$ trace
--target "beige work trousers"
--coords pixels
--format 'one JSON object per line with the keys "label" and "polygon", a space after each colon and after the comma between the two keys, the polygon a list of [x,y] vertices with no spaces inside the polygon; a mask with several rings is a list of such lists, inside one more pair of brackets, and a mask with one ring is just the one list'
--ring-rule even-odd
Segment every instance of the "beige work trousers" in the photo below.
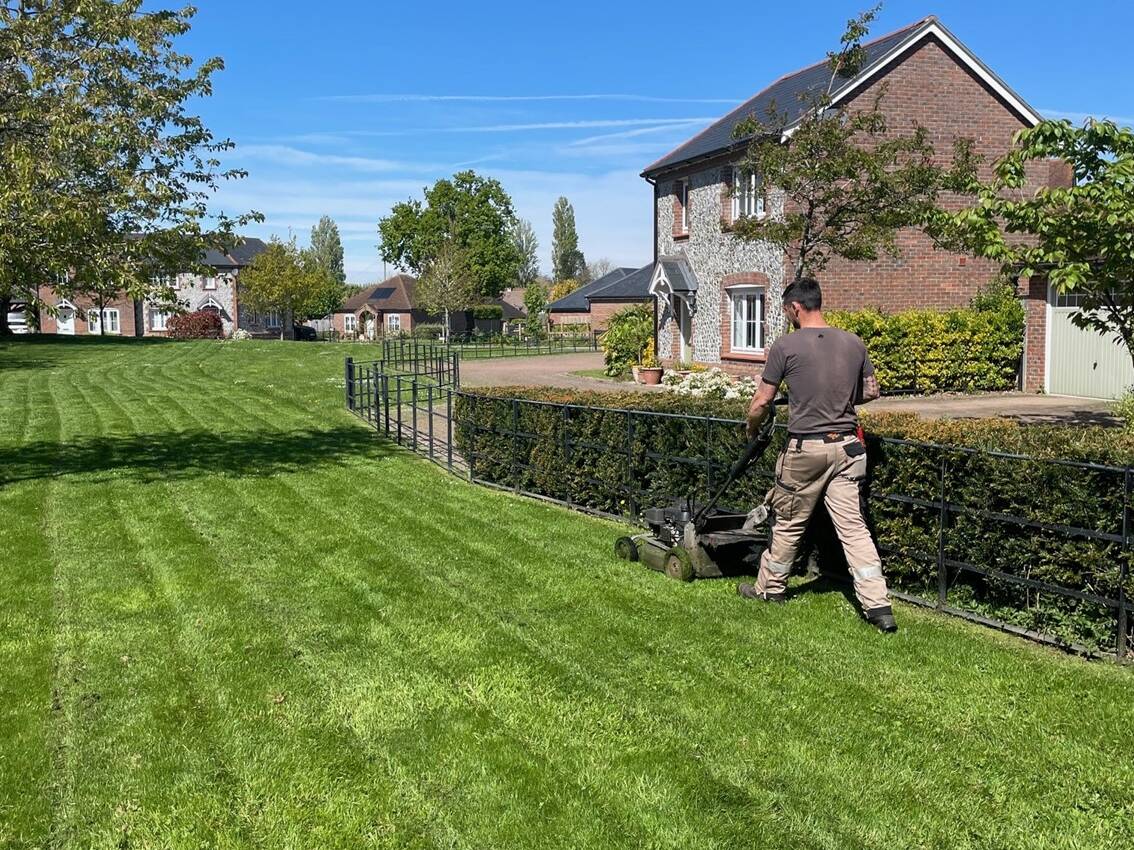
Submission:
{"label": "beige work trousers", "polygon": [[803,536],[816,506],[823,499],[842,546],[853,578],[855,593],[864,611],[887,606],[890,602],[878,552],[865,523],[861,508],[859,486],[866,473],[866,452],[854,457],[847,455],[847,447],[861,445],[853,435],[839,442],[827,443],[821,440],[798,440],[790,438],[776,465],[776,483],[770,495],[770,502],[775,514],[771,545],[762,555],[756,588],[762,594],[774,595],[783,593]]}

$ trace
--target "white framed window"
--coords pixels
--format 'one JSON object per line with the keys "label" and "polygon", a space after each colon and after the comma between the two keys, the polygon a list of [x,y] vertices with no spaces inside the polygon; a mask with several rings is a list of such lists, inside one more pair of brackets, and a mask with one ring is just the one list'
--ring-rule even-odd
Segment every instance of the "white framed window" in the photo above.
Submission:
{"label": "white framed window", "polygon": [[387,314],[386,319],[387,328],[389,332],[397,332],[401,330],[401,314]]}
{"label": "white framed window", "polygon": [[731,303],[731,351],[758,353],[764,350],[764,289],[760,287],[734,287],[728,290]]}
{"label": "white framed window", "polygon": [[214,276],[207,276],[203,278],[203,289],[208,290],[217,290],[217,278]]}
{"label": "white framed window", "polygon": [[273,309],[261,314],[260,318],[264,327],[275,328],[282,327],[282,319],[279,311]]}
{"label": "white framed window", "polygon": [[[118,308],[107,308],[101,312],[105,320],[105,326],[101,332],[108,335],[120,334],[120,317]],[[90,333],[97,334],[100,332],[100,317],[98,309],[89,309],[87,315],[87,317]]]}
{"label": "white framed window", "polygon": [[345,314],[343,324],[344,332],[351,333],[357,332],[357,317],[353,314]]}
{"label": "white framed window", "polygon": [[177,289],[177,275],[158,275],[153,278],[153,282],[156,287],[164,288]]}
{"label": "white framed window", "polygon": [[761,178],[755,173],[745,173],[741,169],[733,168],[732,217],[734,221],[744,216],[763,218],[766,214],[766,201]]}
{"label": "white framed window", "polygon": [[151,307],[149,312],[150,322],[150,327],[152,331],[164,331],[168,330],[168,323],[171,313],[156,307]]}

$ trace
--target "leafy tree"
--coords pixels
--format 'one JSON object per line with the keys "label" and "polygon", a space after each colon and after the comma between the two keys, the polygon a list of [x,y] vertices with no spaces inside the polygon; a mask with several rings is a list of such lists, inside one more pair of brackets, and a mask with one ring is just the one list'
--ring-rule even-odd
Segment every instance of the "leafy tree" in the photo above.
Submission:
{"label": "leafy tree", "polygon": [[546,323],[545,311],[548,304],[548,289],[542,282],[532,282],[526,289],[524,295],[524,305],[527,312],[527,317],[525,323],[525,328],[530,336],[540,336],[544,331]]}
{"label": "leafy tree", "polygon": [[346,284],[346,277],[344,267],[344,254],[339,231],[336,223],[331,217],[324,215],[312,229],[309,249],[316,264],[325,270],[330,277],[342,284]]}
{"label": "leafy tree", "polygon": [[614,263],[607,258],[599,258],[599,259],[587,264],[586,265],[582,275],[579,279],[580,284],[584,284],[589,283],[602,277],[614,269],[615,267]]}
{"label": "leafy tree", "polygon": [[236,228],[259,215],[232,217],[208,211],[208,199],[222,181],[244,176],[241,170],[221,170],[217,154],[232,147],[231,141],[218,141],[186,105],[211,93],[213,76],[224,64],[213,57],[195,67],[192,58],[174,50],[174,40],[188,32],[194,10],[142,12],[140,0],[89,0],[83,1],[0,2],[0,174],[0,333],[6,332],[7,307],[13,299],[27,300],[39,308],[38,284],[65,279],[58,289],[65,295],[88,294],[99,300],[116,284],[115,294],[170,301],[172,294],[157,282],[164,273],[199,269],[205,248],[232,245]]}
{"label": "leafy tree", "polygon": [[578,289],[581,285],[580,281],[572,278],[568,278],[560,281],[552,285],[548,298],[549,302],[553,302],[568,295]]}
{"label": "leafy tree", "polygon": [[[795,278],[822,270],[833,255],[854,261],[876,261],[881,250],[897,257],[896,235],[900,229],[919,224],[934,206],[939,192],[950,184],[953,173],[935,165],[935,152],[925,128],[915,125],[911,132],[893,135],[881,107],[884,88],[867,108],[834,106],[832,94],[838,81],[858,74],[867,56],[861,45],[879,6],[848,22],[839,50],[828,54],[829,80],[825,90],[804,98],[802,117],[789,135],[787,118],[772,111],[764,120],[754,115],[736,125],[735,138],[754,137],[738,170],[743,175],[757,175],[758,192],[767,186],[783,202],[783,211],[767,209],[768,215],[744,215],[731,226],[743,238],[770,242],[788,253]],[[971,142],[960,141],[956,147],[955,171],[964,172],[972,166]]]}
{"label": "leafy tree", "polygon": [[420,306],[428,312],[443,315],[443,339],[448,342],[451,332],[451,312],[468,309],[478,297],[476,288],[466,270],[467,266],[456,244],[451,241],[443,244],[437,254],[425,267],[415,290],[415,296]]}
{"label": "leafy tree", "polygon": [[648,348],[652,347],[654,330],[654,318],[652,308],[647,305],[636,305],[619,311],[610,318],[606,332],[600,338],[600,345],[603,349],[606,374],[616,377],[625,373],[635,364],[642,362]]}
{"label": "leafy tree", "polygon": [[496,297],[517,279],[522,259],[512,236],[515,217],[511,199],[497,180],[480,176],[471,170],[456,173],[451,180],[443,178],[424,191],[424,201],[410,200],[395,204],[389,216],[380,220],[378,227],[381,239],[380,253],[383,259],[420,275],[437,256],[445,244],[453,242],[459,251],[464,273],[469,277],[479,295],[486,298]]}
{"label": "leafy tree", "polygon": [[525,219],[517,219],[512,230],[512,238],[520,258],[520,264],[517,276],[517,286],[526,287],[539,277],[539,264],[537,255],[538,247],[538,242],[532,223]]}
{"label": "leafy tree", "polygon": [[584,257],[578,246],[578,238],[573,207],[565,197],[559,197],[553,209],[552,264],[553,281],[557,282],[569,278],[579,278],[586,268]]}
{"label": "leafy tree", "polygon": [[[999,262],[1006,274],[1028,276],[1045,273],[1059,291],[1081,295],[1081,308],[1071,319],[1079,327],[1107,335],[1126,348],[1134,363],[1134,131],[1109,121],[1089,120],[1079,127],[1066,120],[1050,120],[1017,132],[1012,149],[995,165],[991,179],[983,183],[973,172],[965,189],[974,197],[973,205],[956,212],[936,211],[929,216],[926,228],[945,248],[964,249]],[[1029,165],[1055,159],[1071,164],[1074,181],[1069,187],[1043,187],[1033,194],[1026,191]]]}
{"label": "leafy tree", "polygon": [[328,289],[328,273],[315,263],[309,252],[300,251],[296,246],[294,237],[286,243],[273,237],[265,250],[256,256],[250,265],[241,272],[240,279],[242,302],[256,312],[275,310],[282,314],[281,339],[290,337],[294,319],[312,315],[318,308]]}
{"label": "leafy tree", "polygon": [[326,316],[341,306],[346,296],[344,261],[344,255],[338,227],[334,220],[325,214],[312,229],[308,252],[313,263],[325,272],[328,286],[324,295],[313,308],[312,315],[305,318],[316,318]]}

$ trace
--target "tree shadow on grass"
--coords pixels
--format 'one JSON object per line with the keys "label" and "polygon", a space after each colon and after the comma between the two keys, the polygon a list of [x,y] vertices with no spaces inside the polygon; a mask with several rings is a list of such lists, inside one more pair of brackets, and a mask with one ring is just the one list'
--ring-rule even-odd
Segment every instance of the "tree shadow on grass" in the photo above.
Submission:
{"label": "tree shadow on grass", "polygon": [[364,429],[352,425],[324,429],[298,429],[283,431],[216,432],[200,430],[148,434],[81,437],[65,443],[40,441],[0,448],[0,485],[71,475],[95,475],[95,480],[126,479],[145,481],[181,480],[213,475],[237,477],[267,477],[282,473],[302,471],[316,465],[341,464],[360,458],[379,459],[390,454],[390,448]]}
{"label": "tree shadow on grass", "polygon": [[146,347],[176,345],[180,341],[155,337],[105,336],[74,336],[43,334],[22,334],[0,337],[0,373],[29,369],[49,369],[58,365],[73,354],[100,349],[136,349]]}

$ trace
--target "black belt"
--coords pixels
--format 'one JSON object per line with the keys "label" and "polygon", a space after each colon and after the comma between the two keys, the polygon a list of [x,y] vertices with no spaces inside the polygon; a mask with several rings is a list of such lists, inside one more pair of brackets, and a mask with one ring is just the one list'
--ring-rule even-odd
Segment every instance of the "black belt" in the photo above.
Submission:
{"label": "black belt", "polygon": [[847,438],[857,436],[857,432],[853,430],[849,431],[835,432],[788,433],[788,441],[815,441],[820,440],[826,443],[834,443],[841,442]]}

